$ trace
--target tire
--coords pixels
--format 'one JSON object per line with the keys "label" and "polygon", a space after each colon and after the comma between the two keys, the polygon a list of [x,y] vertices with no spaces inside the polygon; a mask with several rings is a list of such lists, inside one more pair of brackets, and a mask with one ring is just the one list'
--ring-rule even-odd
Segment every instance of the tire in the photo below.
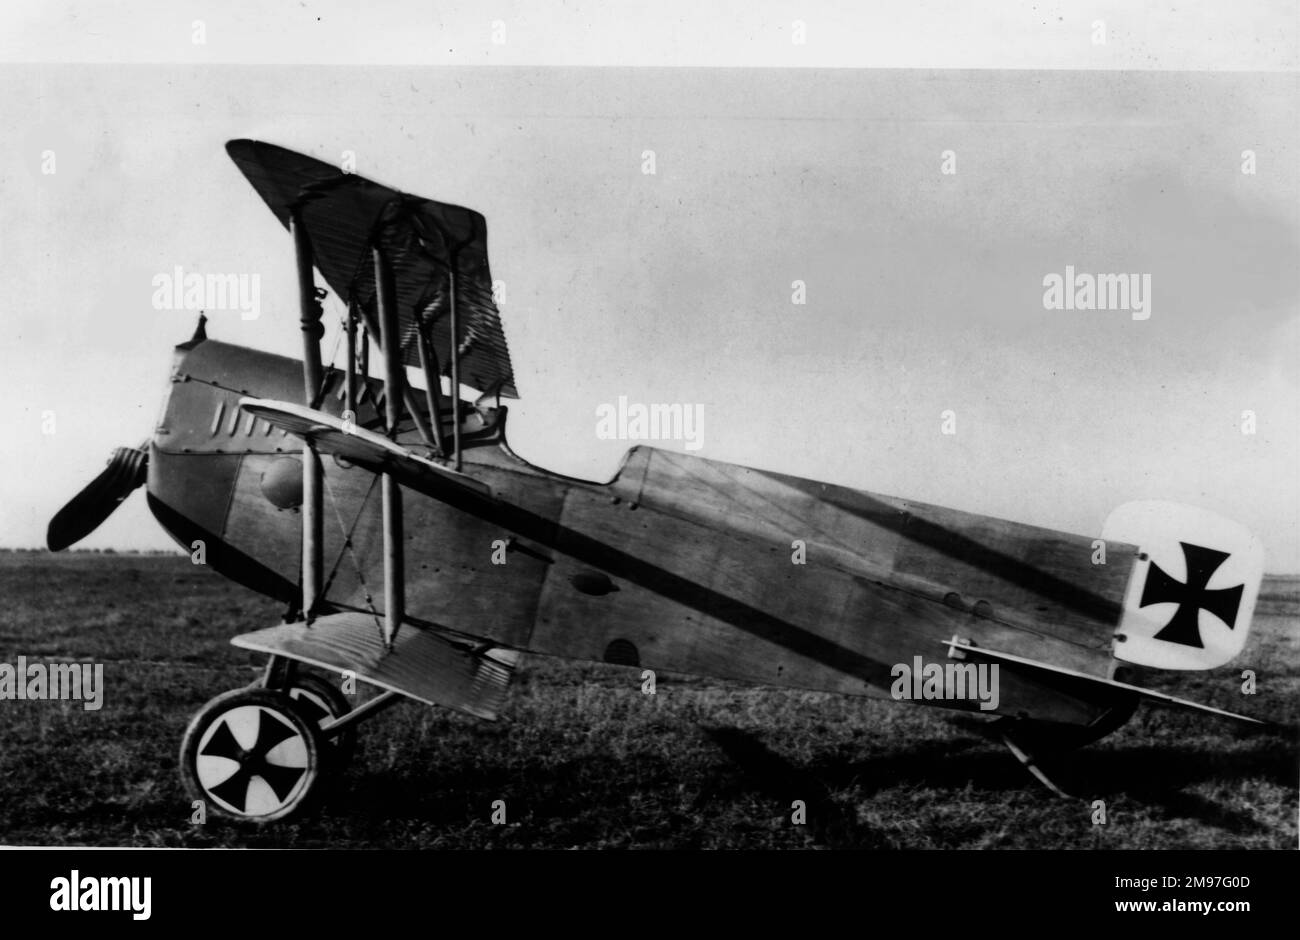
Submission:
{"label": "tire", "polygon": [[[321,675],[299,671],[294,677],[288,689],[289,697],[295,701],[305,716],[311,719],[318,725],[346,714],[355,707],[335,684]],[[330,770],[339,771],[346,769],[355,752],[357,737],[355,726],[345,728],[333,737],[324,738],[324,749],[330,763]]]}
{"label": "tire", "polygon": [[187,792],[215,815],[245,823],[262,824],[283,820],[307,810],[319,788],[325,746],[315,721],[284,693],[258,688],[243,688],[224,693],[205,704],[192,719],[181,742],[180,769]]}

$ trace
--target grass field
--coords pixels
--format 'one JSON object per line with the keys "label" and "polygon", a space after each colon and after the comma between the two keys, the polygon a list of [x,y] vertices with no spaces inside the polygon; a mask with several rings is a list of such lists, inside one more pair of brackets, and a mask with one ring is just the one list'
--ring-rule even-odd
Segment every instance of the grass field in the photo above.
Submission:
{"label": "grass field", "polygon": [[[997,743],[980,735],[977,718],[893,703],[659,675],[656,695],[642,695],[639,670],[529,658],[521,668],[500,722],[488,723],[411,702],[364,723],[357,757],[316,813],[299,822],[256,831],[215,820],[196,826],[177,772],[178,743],[190,717],[207,699],[257,677],[260,661],[226,642],[231,635],[278,622],[280,607],[176,556],[0,553],[0,663],[48,655],[104,663],[104,708],[86,712],[78,702],[0,701],[0,842],[11,844],[449,848],[556,847],[804,848],[1296,848],[1300,749],[1289,731],[1247,732],[1227,720],[1144,706],[1124,729],[1053,764],[1054,779],[1081,800],[1054,799]],[[1207,674],[1142,673],[1137,681],[1170,693],[1295,725],[1300,719],[1300,579],[1269,579],[1246,652],[1230,667]],[[1243,669],[1255,670],[1258,694],[1241,695]],[[795,799],[807,804],[807,825],[790,822]],[[506,824],[490,821],[494,800],[506,801]],[[1105,801],[1107,823],[1093,825],[1093,800]]]}

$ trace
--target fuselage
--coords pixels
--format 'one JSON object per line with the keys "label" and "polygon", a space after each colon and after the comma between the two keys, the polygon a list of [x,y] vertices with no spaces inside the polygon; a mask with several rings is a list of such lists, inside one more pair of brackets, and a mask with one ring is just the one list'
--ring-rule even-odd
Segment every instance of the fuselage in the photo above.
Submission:
{"label": "fuselage", "polygon": [[[946,642],[954,637],[1107,679],[1114,671],[1111,643],[1131,565],[1095,565],[1095,540],[648,447],[634,447],[614,480],[601,485],[552,474],[517,457],[505,443],[505,409],[462,415],[465,472],[491,485],[495,500],[458,502],[404,489],[406,620],[534,653],[841,693],[897,697],[899,665],[949,664]],[[295,360],[204,339],[179,347],[168,400],[150,448],[148,494],[155,517],[190,552],[201,540],[205,562],[225,576],[292,606],[300,598],[301,516],[292,504],[302,442],[238,410],[241,396],[300,401],[302,365]],[[383,612],[383,569],[378,476],[325,456],[324,599],[330,609]],[[1003,670],[993,712],[1087,725],[1110,707],[1086,687],[1071,691]],[[320,410],[342,414],[342,373],[330,372]],[[354,419],[362,426],[379,426],[372,381]],[[933,699],[930,704],[977,710],[982,703],[970,697]],[[415,427],[402,425],[397,438],[410,447],[420,443]],[[450,429],[449,408],[438,419]]]}

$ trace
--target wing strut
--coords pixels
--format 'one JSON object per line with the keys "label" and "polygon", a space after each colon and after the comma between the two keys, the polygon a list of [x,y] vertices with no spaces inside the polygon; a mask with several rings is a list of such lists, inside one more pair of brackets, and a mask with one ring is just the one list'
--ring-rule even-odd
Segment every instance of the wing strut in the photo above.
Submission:
{"label": "wing strut", "polygon": [[[317,297],[314,278],[312,248],[306,227],[302,223],[299,205],[291,209],[290,226],[294,241],[300,304],[300,320],[304,349],[303,368],[305,403],[309,408],[314,407],[322,384],[320,341],[324,331],[321,322],[323,311]],[[304,441],[302,454],[303,466],[302,541],[302,612],[309,624],[313,618],[316,606],[321,596],[323,564],[323,471],[319,458],[311,441]]]}
{"label": "wing strut", "polygon": [[462,470],[459,366],[460,354],[459,326],[457,304],[457,252],[453,250],[450,256],[451,262],[448,274],[449,296],[449,314],[451,365],[450,382],[451,392],[454,468],[458,473]]}
{"label": "wing strut", "polygon": [[426,388],[426,400],[429,411],[436,451],[439,457],[445,457],[446,453],[441,429],[441,394],[436,351],[429,342],[423,316],[417,318],[417,340],[420,363],[424,376]]}
{"label": "wing strut", "polygon": [[[383,629],[385,646],[391,650],[398,629],[404,617],[404,550],[401,486],[391,472],[382,474],[382,510],[385,587],[385,620]],[[386,417],[390,433],[396,430],[401,411],[401,399],[399,394],[404,376],[397,330],[397,313],[392,270],[380,246],[376,243],[372,248],[375,269],[376,295],[384,360],[385,400]]]}
{"label": "wing strut", "polygon": [[[431,429],[417,406],[414,393],[408,382],[404,382],[404,373],[399,371],[399,380],[398,388],[414,425],[425,445],[441,454],[438,442],[440,438],[440,429],[436,431]],[[388,337],[384,331],[382,323],[376,323],[373,315],[367,312],[366,308],[358,306],[357,310],[366,328],[367,336],[373,336],[380,349],[380,356],[386,356]],[[398,331],[395,325],[392,338],[396,348],[400,367],[404,350],[397,335]],[[396,425],[389,423],[388,430],[391,435],[396,435]],[[430,417],[435,423],[438,419],[436,413]],[[390,393],[385,385],[385,398]],[[391,298],[396,296],[395,290],[390,292]],[[376,400],[376,410],[382,404]],[[397,413],[400,420],[400,407]]]}
{"label": "wing strut", "polygon": [[357,305],[354,300],[349,306],[345,321],[347,361],[345,387],[345,417],[356,423],[357,393],[357,330],[358,320]]}

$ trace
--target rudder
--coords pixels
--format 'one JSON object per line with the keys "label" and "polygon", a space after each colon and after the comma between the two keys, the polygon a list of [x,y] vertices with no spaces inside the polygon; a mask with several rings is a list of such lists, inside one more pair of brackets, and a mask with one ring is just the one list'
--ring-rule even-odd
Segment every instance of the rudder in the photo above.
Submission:
{"label": "rudder", "polygon": [[1264,553],[1261,541],[1242,526],[1207,510],[1172,502],[1140,501],[1123,504],[1110,514],[1103,528],[1103,539],[1137,544],[1139,550],[1126,592],[1121,620],[1115,632],[1113,650],[1115,658],[1138,665],[1177,670],[1204,670],[1223,666],[1243,650],[1263,575]]}

